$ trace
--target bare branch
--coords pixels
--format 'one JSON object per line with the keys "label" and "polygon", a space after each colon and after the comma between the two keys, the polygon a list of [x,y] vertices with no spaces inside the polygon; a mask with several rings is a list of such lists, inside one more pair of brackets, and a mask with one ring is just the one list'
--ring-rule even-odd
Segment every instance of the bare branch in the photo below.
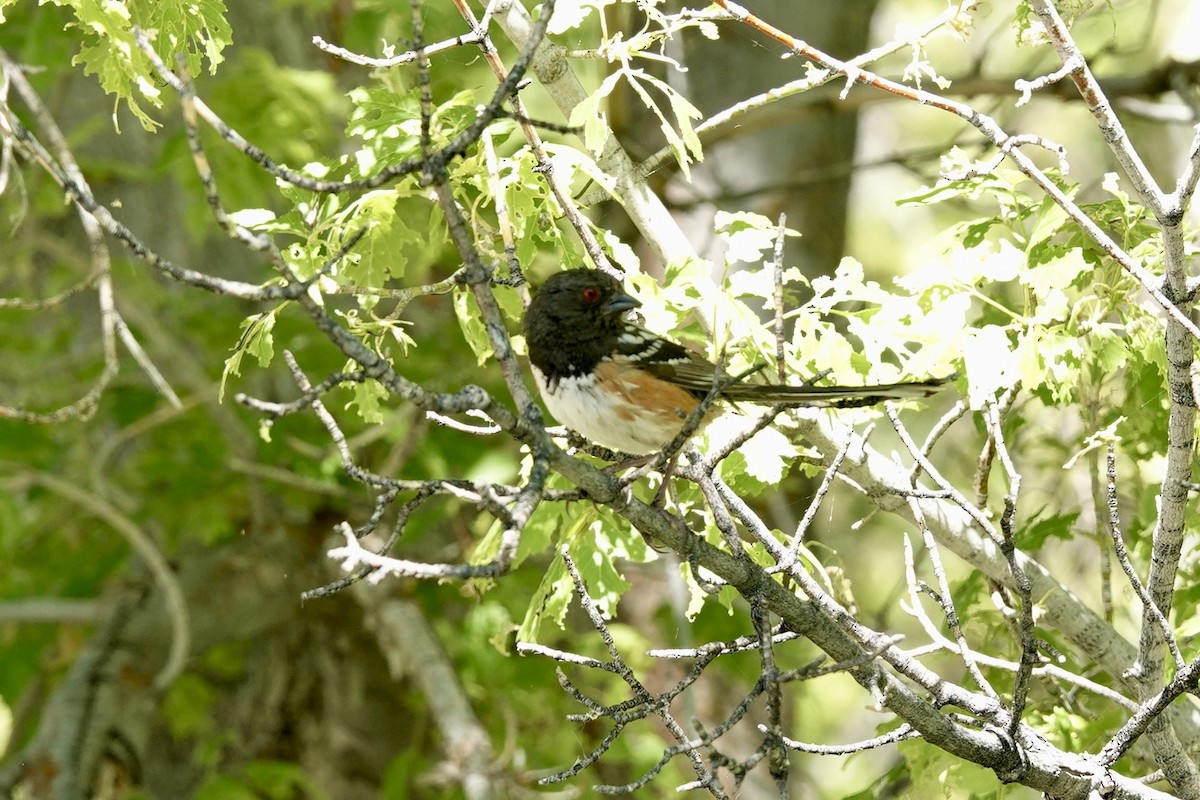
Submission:
{"label": "bare branch", "polygon": [[1135,593],[1141,601],[1144,611],[1158,626],[1162,636],[1173,656],[1177,673],[1185,669],[1185,662],[1179,648],[1169,622],[1150,596],[1130,560],[1121,530],[1116,480],[1117,474],[1115,446],[1110,442],[1107,449],[1106,465],[1108,518],[1106,526],[1112,541],[1116,558]]}
{"label": "bare branch", "polygon": [[1017,621],[1021,654],[1020,665],[1013,688],[1012,715],[1008,731],[1009,735],[1014,737],[1026,703],[1029,679],[1033,669],[1039,662],[1034,637],[1033,601],[1031,582],[1017,557],[1016,540],[1016,511],[1021,482],[1021,477],[1010,456],[1004,436],[999,406],[995,401],[985,407],[984,418],[989,430],[989,435],[1006,473],[1010,489],[1004,498],[1004,509],[1000,521],[1002,536],[1001,549],[1010,566],[1021,607]]}
{"label": "bare branch", "polygon": [[876,737],[847,745],[821,745],[797,741],[786,737],[781,738],[782,743],[788,748],[802,752],[820,755],[849,755],[910,739],[919,737],[919,733],[906,724],[899,726],[895,731]]}

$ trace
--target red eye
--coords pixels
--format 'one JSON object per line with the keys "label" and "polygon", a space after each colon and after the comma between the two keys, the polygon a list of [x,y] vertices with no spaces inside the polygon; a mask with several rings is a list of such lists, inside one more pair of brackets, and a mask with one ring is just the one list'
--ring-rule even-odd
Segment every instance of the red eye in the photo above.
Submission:
{"label": "red eye", "polygon": [[600,299],[601,293],[599,288],[595,286],[589,286],[583,289],[582,294],[583,299],[588,303],[595,303]]}

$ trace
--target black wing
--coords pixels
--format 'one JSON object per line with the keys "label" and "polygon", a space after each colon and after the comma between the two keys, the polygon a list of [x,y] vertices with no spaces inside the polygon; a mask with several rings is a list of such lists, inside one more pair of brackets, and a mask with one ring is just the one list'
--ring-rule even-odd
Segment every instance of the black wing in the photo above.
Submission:
{"label": "black wing", "polygon": [[[889,400],[912,400],[930,396],[956,376],[952,375],[944,378],[863,386],[797,386],[739,381],[723,387],[719,397],[730,402],[787,403],[815,407],[854,407],[872,405]],[[658,336],[637,326],[629,325],[619,335],[617,351],[619,355],[654,375],[681,387],[700,399],[706,397],[717,382],[729,382],[729,375],[703,357],[675,342]]]}
{"label": "black wing", "polygon": [[658,378],[668,381],[690,392],[699,399],[703,399],[712,389],[715,381],[723,379],[724,375],[716,366],[700,355],[671,340],[659,336],[637,326],[627,325],[618,338],[617,355]]}

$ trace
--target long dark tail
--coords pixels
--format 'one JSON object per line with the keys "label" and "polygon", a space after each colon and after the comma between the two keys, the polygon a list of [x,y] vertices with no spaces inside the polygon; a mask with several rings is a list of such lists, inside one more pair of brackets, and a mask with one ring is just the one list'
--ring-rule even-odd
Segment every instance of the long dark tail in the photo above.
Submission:
{"label": "long dark tail", "polygon": [[889,400],[908,400],[925,398],[934,394],[956,376],[921,381],[851,387],[847,386],[794,386],[771,384],[738,383],[721,390],[721,397],[734,402],[781,403],[792,403],[803,406],[844,408],[873,405]]}

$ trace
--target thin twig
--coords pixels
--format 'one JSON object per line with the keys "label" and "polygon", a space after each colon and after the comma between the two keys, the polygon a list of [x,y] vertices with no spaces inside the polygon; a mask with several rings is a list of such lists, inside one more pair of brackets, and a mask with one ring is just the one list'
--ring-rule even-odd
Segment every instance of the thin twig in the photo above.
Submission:
{"label": "thin twig", "polygon": [[1000,521],[1002,552],[1008,562],[1021,607],[1017,622],[1021,654],[1020,665],[1012,691],[1012,716],[1008,729],[1009,736],[1015,741],[1018,728],[1026,703],[1029,679],[1033,669],[1039,662],[1034,636],[1035,626],[1031,583],[1017,556],[1015,519],[1022,477],[1016,469],[1007,448],[997,403],[991,401],[985,408],[984,417],[998,456],[1008,478],[1009,490],[1004,499],[1004,509]]}
{"label": "thin twig", "polygon": [[384,69],[411,63],[422,57],[427,57],[460,47],[479,44],[484,36],[484,32],[478,30],[424,46],[419,52],[414,49],[392,56],[380,58],[357,53],[330,43],[319,36],[313,35],[312,43],[318,48],[347,62],[369,67]]}
{"label": "thin twig", "polygon": [[843,745],[824,745],[801,742],[783,736],[780,741],[788,748],[802,752],[820,755],[851,755],[868,750],[918,737],[921,735],[909,725],[903,724],[893,731],[874,738]]}
{"label": "thin twig", "polygon": [[1121,530],[1118,496],[1116,480],[1117,472],[1115,445],[1111,443],[1107,446],[1106,463],[1106,491],[1108,509],[1107,526],[1117,560],[1142,604],[1144,613],[1157,624],[1175,662],[1176,672],[1182,672],[1186,663],[1180,651],[1170,622],[1152,599],[1133,566],[1126,548]]}
{"label": "thin twig", "polygon": [[773,251],[773,269],[774,285],[773,290],[774,312],[773,324],[775,340],[775,355],[778,381],[782,384],[786,382],[787,376],[785,357],[784,300],[783,295],[784,273],[784,248],[786,233],[786,214],[780,211]]}

